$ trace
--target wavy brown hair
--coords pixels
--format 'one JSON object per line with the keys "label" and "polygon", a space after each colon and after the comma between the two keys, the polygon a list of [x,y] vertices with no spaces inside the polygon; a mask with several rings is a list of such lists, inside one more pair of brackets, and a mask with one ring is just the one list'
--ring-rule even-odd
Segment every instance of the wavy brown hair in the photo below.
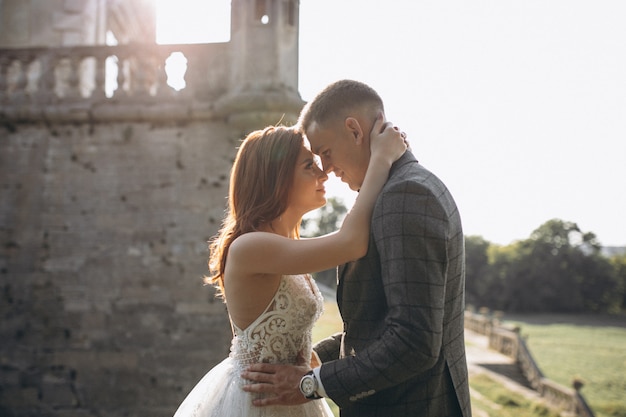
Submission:
{"label": "wavy brown hair", "polygon": [[[231,171],[228,201],[228,210],[220,230],[209,246],[210,252],[209,264],[210,276],[205,278],[205,283],[214,285],[218,290],[218,296],[224,297],[224,273],[229,247],[235,239],[245,233],[256,231],[262,226],[278,218],[287,208],[290,193],[294,180],[294,175],[298,157],[304,143],[302,134],[297,129],[281,126],[269,126],[262,130],[252,132],[243,141],[239,148]],[[295,235],[300,236],[298,228]]]}

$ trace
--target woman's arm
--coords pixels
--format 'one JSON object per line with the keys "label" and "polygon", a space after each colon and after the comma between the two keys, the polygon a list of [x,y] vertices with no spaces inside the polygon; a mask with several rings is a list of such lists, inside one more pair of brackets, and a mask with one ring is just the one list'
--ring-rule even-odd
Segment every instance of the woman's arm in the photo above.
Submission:
{"label": "woman's arm", "polygon": [[238,272],[269,274],[294,274],[321,271],[364,256],[367,251],[371,217],[375,201],[387,179],[390,167],[407,149],[400,132],[394,129],[381,115],[374,124],[370,137],[371,157],[361,189],[353,207],[346,217],[339,231],[319,237],[309,239],[295,240],[267,232],[255,232],[242,235],[233,242],[229,250],[230,265],[236,265]]}

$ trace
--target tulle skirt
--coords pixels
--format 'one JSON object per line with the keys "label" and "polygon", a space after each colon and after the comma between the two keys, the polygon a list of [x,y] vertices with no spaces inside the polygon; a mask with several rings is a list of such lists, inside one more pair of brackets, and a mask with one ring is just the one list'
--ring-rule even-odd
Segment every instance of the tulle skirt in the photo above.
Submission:
{"label": "tulle skirt", "polygon": [[302,405],[290,406],[271,406],[259,407],[251,404],[257,394],[249,393],[242,390],[242,380],[240,376],[240,371],[231,357],[224,360],[209,371],[196,385],[180,405],[173,417],[333,417],[332,412],[324,399],[310,401]]}

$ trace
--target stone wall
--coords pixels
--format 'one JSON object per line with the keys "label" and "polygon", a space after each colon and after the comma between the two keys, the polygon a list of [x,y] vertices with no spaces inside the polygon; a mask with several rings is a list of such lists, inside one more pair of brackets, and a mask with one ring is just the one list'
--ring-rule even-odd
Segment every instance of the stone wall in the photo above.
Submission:
{"label": "stone wall", "polygon": [[[231,333],[225,306],[201,280],[207,272],[207,242],[220,226],[226,204],[229,171],[240,139],[248,132],[282,120],[284,124],[294,123],[303,104],[297,89],[297,0],[268,0],[269,25],[260,21],[256,13],[257,0],[231,0],[238,24],[232,25],[232,42],[221,44],[160,45],[129,42],[154,26],[128,27],[145,0],[106,0],[38,1],[0,0],[0,33],[13,18],[27,22],[40,15],[41,33],[53,33],[57,24],[45,18],[54,6],[57,18],[95,10],[99,21],[68,19],[67,29],[76,34],[81,26],[101,35],[103,26],[113,30],[123,43],[116,46],[93,45],[94,40],[84,31],[80,46],[58,46],[77,43],[72,35],[61,40],[52,35],[44,48],[30,31],[25,39],[0,39],[0,271],[0,416],[67,416],[71,417],[170,416],[199,378],[228,355]],[[172,52],[182,53],[187,60],[184,90],[176,91],[167,86],[166,59]],[[254,72],[255,64],[263,59],[266,72]],[[258,37],[263,48],[245,49]],[[111,92],[105,88],[112,78],[118,86]]]}
{"label": "stone wall", "polygon": [[223,216],[228,184],[227,178],[239,133],[223,124],[208,121],[180,122],[174,124],[130,123],[35,125],[14,125],[0,130],[0,263],[2,339],[0,409],[1,415],[74,415],[70,411],[82,410],[78,415],[169,415],[205,371],[227,355],[231,335],[224,304],[215,299],[213,289],[202,285],[202,276],[206,273],[207,241],[216,231]]}

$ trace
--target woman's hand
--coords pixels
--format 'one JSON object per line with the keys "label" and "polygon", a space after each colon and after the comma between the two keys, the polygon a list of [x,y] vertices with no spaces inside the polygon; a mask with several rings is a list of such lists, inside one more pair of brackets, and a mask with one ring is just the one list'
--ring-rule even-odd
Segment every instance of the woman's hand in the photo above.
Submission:
{"label": "woman's hand", "polygon": [[380,113],[376,120],[370,133],[370,141],[371,159],[375,158],[379,158],[391,164],[401,157],[407,149],[406,134],[402,132],[390,122],[386,121],[383,113]]}

